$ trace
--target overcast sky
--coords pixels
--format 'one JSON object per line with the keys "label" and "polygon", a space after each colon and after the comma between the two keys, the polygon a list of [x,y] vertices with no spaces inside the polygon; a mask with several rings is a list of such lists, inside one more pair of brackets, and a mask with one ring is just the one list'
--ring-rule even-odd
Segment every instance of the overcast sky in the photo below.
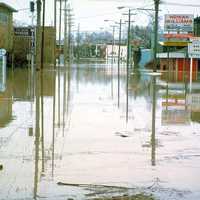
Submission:
{"label": "overcast sky", "polygon": [[[108,28],[108,22],[106,26],[104,19],[111,19],[117,21],[122,17],[121,13],[126,12],[126,10],[122,11],[117,9],[118,6],[143,7],[148,8],[153,8],[153,0],[70,0],[71,3],[74,10],[75,18],[75,22],[76,24],[80,23],[81,29],[84,30],[100,30],[100,27],[104,27]],[[172,6],[173,5],[162,4],[160,7],[161,10],[160,15],[162,19],[166,13],[174,14],[194,14],[195,16],[200,15],[200,7]],[[4,2],[9,4],[17,9],[23,9],[29,7],[29,0],[0,0],[0,2]],[[47,8],[46,23],[48,25],[53,25],[53,4],[54,0],[47,0],[47,4],[48,10]],[[18,20],[18,21],[22,21],[26,23],[30,23],[30,15],[29,11],[20,11],[14,15],[14,18]],[[132,17],[136,24],[142,25],[146,25],[148,23],[148,19],[147,15],[143,14],[139,14]],[[200,4],[200,0],[183,0],[179,1],[175,0],[164,0],[162,1],[169,2],[188,4]]]}

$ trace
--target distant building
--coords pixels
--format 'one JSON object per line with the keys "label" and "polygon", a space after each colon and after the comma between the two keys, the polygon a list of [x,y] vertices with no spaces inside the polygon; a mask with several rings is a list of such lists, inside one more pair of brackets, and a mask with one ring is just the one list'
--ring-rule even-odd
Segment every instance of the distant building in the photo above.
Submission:
{"label": "distant building", "polygon": [[13,12],[17,12],[18,11],[8,5],[4,3],[0,3],[0,48],[6,49],[9,52],[11,52],[13,48]]}
{"label": "distant building", "polygon": [[[22,65],[27,64],[28,58],[30,58],[31,49],[32,37],[32,32],[31,27],[15,27],[14,30],[14,39],[13,46],[14,46],[13,50],[14,54],[15,64],[20,65]],[[44,64],[52,64],[54,63],[55,55],[54,48],[55,42],[55,38],[56,36],[54,27],[45,27],[44,32]]]}
{"label": "distant building", "polygon": [[[111,59],[113,55],[114,60],[117,60],[118,58],[118,54],[119,46],[120,45],[116,44],[112,47],[112,44],[107,44],[106,53],[106,57],[107,59]],[[120,55],[122,60],[126,60],[127,56],[127,45],[121,45],[121,55]]]}

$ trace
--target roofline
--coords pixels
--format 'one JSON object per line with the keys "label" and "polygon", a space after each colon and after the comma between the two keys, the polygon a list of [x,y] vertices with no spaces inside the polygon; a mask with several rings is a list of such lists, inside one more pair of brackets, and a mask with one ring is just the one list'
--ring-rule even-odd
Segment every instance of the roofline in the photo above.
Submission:
{"label": "roofline", "polygon": [[5,3],[1,2],[0,3],[0,7],[3,7],[11,11],[12,12],[19,12],[17,10]]}

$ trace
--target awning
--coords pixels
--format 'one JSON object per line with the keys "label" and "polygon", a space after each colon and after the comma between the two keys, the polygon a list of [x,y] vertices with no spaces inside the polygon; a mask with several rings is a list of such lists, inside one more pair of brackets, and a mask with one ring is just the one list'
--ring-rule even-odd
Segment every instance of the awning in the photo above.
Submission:
{"label": "awning", "polygon": [[191,42],[187,41],[163,41],[165,42],[160,42],[158,43],[162,46],[168,46],[181,47],[185,47],[189,45],[187,44]]}

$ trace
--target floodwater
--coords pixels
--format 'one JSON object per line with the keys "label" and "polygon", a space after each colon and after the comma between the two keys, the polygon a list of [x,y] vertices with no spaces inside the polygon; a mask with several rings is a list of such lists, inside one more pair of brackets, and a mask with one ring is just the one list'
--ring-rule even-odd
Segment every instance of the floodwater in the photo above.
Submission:
{"label": "floodwater", "polygon": [[30,69],[24,68],[9,69],[0,80],[4,80],[2,89],[0,93],[0,163],[1,167],[0,174],[0,199],[79,199],[91,199],[95,197],[120,195],[142,192],[154,195],[159,200],[200,200],[200,178],[199,174],[200,163],[200,76],[196,74],[191,88],[187,77],[182,79],[180,74],[170,73],[153,73],[149,70],[138,70],[130,69],[130,74],[127,91],[126,72],[126,66],[122,64],[119,77],[117,73],[117,64],[112,65],[108,63],[86,63],[82,64],[76,64],[46,69],[32,73]]}

